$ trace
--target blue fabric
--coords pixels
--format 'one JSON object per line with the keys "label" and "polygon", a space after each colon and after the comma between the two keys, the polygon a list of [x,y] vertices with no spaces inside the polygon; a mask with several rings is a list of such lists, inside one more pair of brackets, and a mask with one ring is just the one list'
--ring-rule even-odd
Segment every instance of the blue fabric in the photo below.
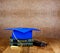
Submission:
{"label": "blue fabric", "polygon": [[[15,39],[16,36],[17,39],[32,39],[32,30],[35,30],[40,31],[38,29],[34,28],[6,28],[6,30],[12,30],[13,31],[12,34],[12,38]],[[15,37],[13,36],[15,35]]]}
{"label": "blue fabric", "polygon": [[[17,38],[18,40],[21,39],[23,40],[32,39],[32,31],[26,32],[27,33],[22,33],[18,31],[14,30],[12,34],[12,38],[15,39]],[[15,34],[16,38],[14,36]],[[13,33],[14,33],[14,34],[13,35]]]}

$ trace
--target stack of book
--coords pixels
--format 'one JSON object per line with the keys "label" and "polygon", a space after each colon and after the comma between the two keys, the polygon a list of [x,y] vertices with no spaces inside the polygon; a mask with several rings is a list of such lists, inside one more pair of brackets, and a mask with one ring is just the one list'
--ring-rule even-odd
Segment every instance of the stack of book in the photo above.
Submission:
{"label": "stack of book", "polygon": [[10,39],[10,46],[33,46],[33,39],[23,40],[16,40]]}

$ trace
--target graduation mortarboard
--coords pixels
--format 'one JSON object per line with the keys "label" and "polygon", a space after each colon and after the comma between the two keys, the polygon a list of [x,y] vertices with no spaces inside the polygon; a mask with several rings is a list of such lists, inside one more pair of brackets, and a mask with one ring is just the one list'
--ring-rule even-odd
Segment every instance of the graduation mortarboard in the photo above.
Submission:
{"label": "graduation mortarboard", "polygon": [[16,37],[19,41],[20,39],[24,40],[27,39],[25,40],[32,39],[32,30],[41,31],[35,28],[6,28],[6,30],[12,30],[12,39],[16,39]]}

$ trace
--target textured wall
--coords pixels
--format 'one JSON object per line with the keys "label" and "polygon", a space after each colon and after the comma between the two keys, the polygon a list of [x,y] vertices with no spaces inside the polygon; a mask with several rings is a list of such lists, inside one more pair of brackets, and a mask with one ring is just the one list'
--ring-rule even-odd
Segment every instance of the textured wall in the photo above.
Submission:
{"label": "textured wall", "polygon": [[[9,31],[2,30],[5,28],[10,27],[33,27],[41,29],[41,32],[36,33],[33,35],[35,35],[39,34],[37,35],[51,38],[59,38],[60,36],[60,0],[0,0],[0,36],[9,36],[11,34]],[[8,33],[9,35],[7,35]]]}

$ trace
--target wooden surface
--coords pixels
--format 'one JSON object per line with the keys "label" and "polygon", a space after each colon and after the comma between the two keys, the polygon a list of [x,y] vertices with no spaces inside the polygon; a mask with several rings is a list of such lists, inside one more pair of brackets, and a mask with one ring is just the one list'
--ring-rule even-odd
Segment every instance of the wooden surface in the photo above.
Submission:
{"label": "wooden surface", "polygon": [[[7,37],[11,35],[11,33],[6,31],[7,30],[2,30],[5,28],[6,28],[13,27],[11,28],[16,27],[30,27],[37,28],[41,30],[39,33],[36,33],[40,36],[43,36],[41,35],[51,38],[60,38],[60,0],[0,0],[0,35],[4,37]],[[35,35],[37,34],[35,33],[34,33]]]}
{"label": "wooden surface", "polygon": [[[60,53],[60,40],[54,39],[41,39],[42,41],[44,40],[49,44],[45,47],[39,47],[35,46],[31,47],[11,47],[10,48],[8,39],[3,40],[5,39],[1,39],[0,46],[0,53]],[[40,41],[40,40],[39,39],[39,41]]]}

